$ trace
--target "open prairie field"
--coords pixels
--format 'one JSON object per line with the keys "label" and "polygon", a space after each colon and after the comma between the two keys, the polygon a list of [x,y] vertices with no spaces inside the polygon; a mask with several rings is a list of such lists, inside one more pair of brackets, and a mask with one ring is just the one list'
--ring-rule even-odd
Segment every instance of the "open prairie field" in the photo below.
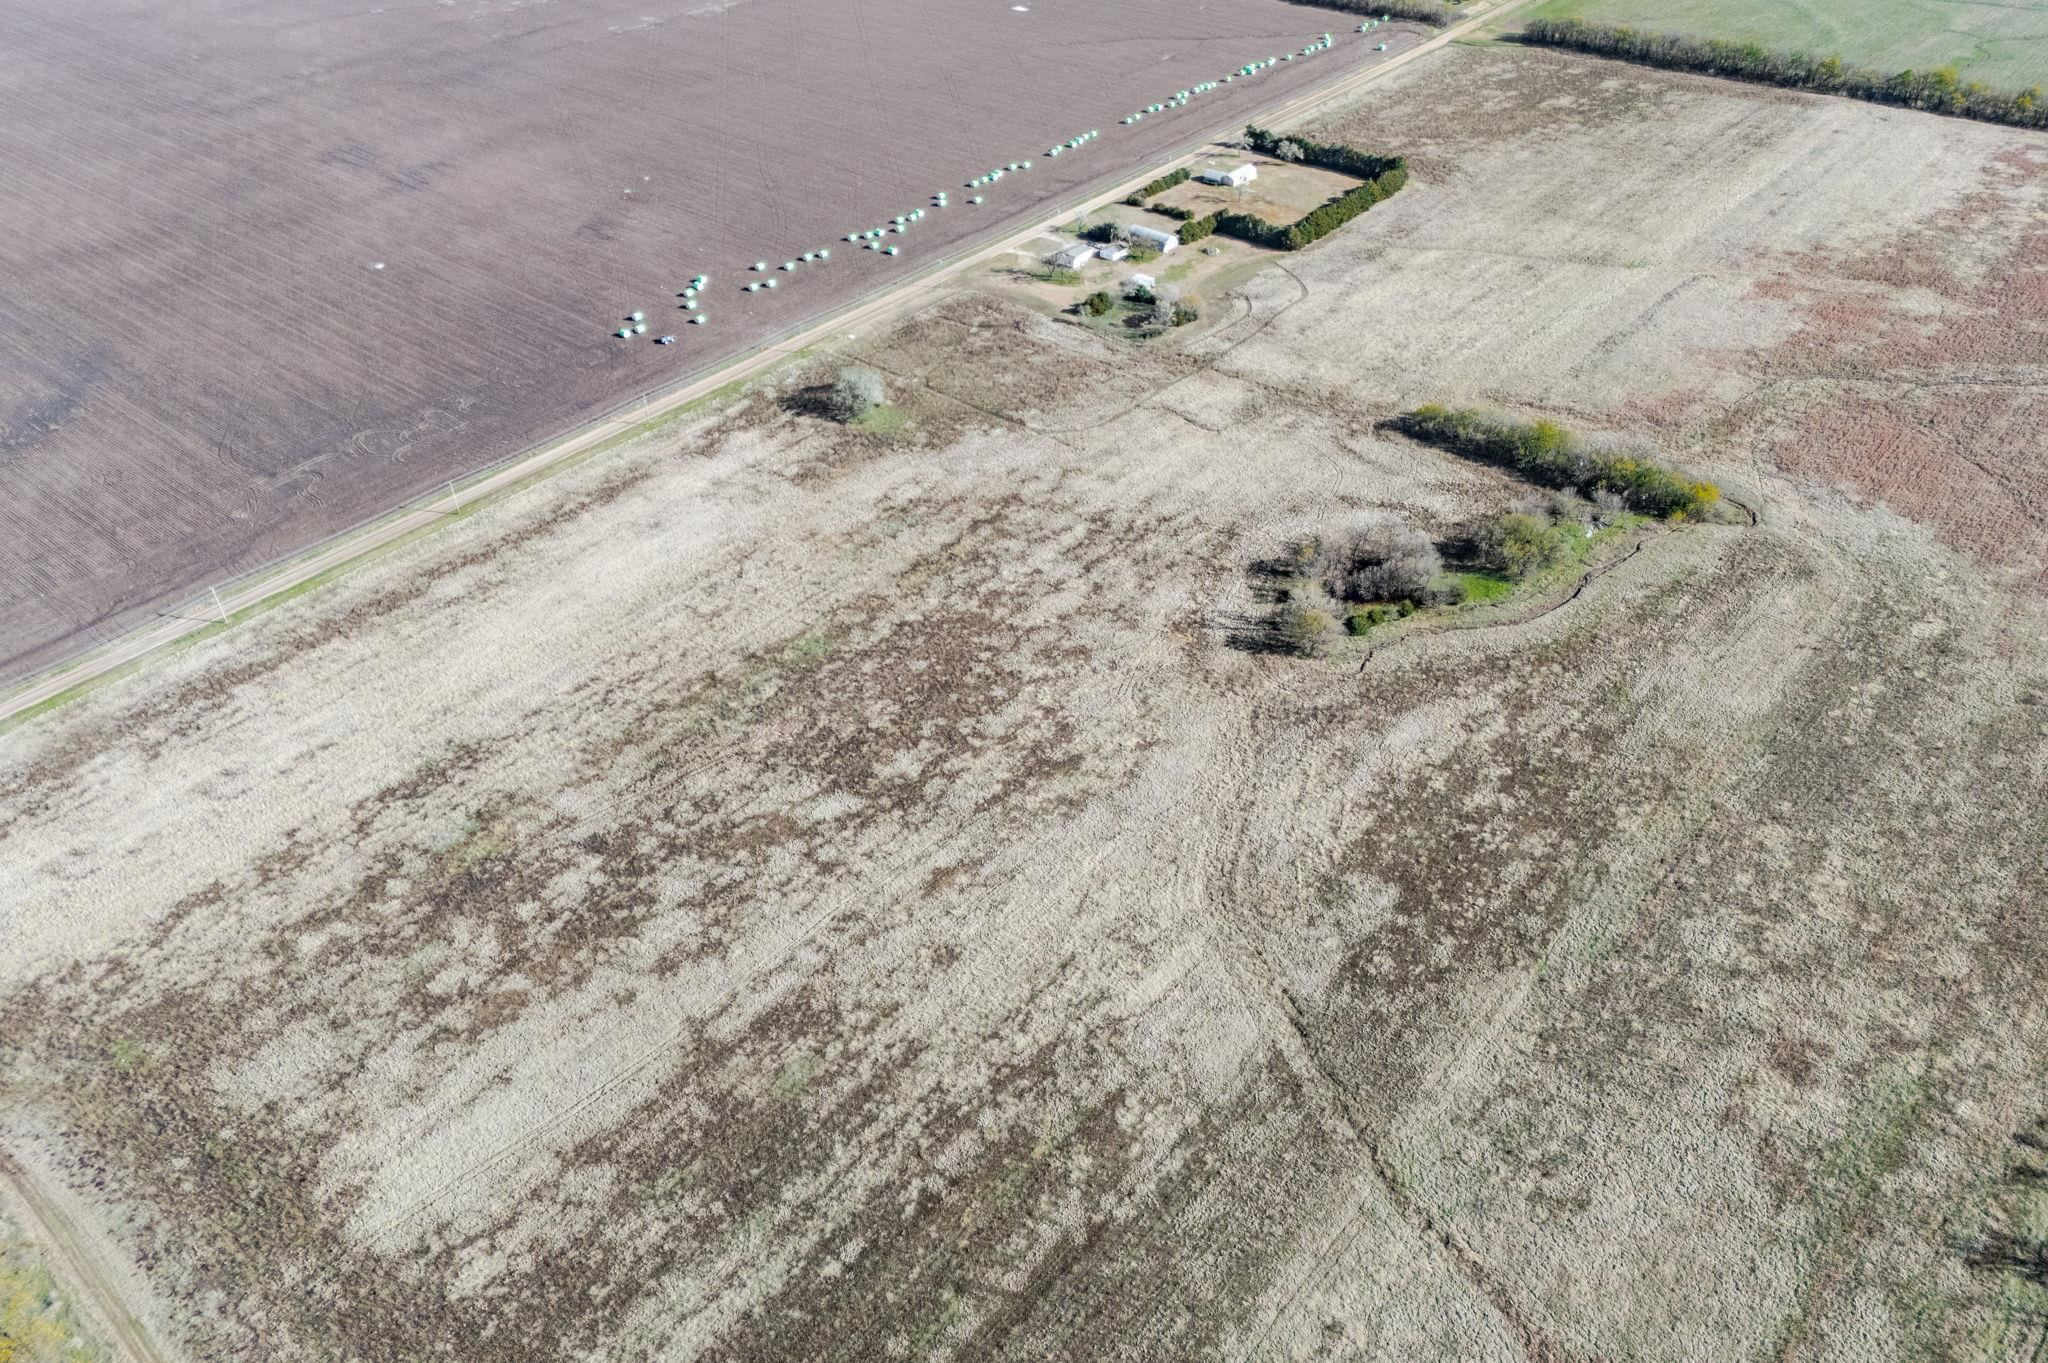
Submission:
{"label": "open prairie field", "polygon": [[[969,287],[844,350],[886,374],[898,421],[864,432],[807,416],[802,394],[843,360],[823,354],[6,735],[0,756],[0,1153],[73,1224],[167,1359],[556,1360],[2026,1360],[2039,1351],[2048,1296],[2028,1266],[2048,1216],[2039,1170],[2048,1100],[2043,844],[2048,665],[2042,590],[2048,139],[1992,127],[1517,49],[1448,47],[1308,130],[1410,153],[1408,189],[1212,303],[1194,332],[1133,346]],[[1262,561],[1341,519],[1378,511],[1442,536],[1528,495],[1506,477],[1389,434],[1386,417],[1428,400],[1481,402],[1643,440],[1725,487],[1749,518],[1651,532],[1577,590],[1289,657],[1256,646]]]}
{"label": "open prairie field", "polygon": [[2048,83],[2048,0],[2005,0],[1997,4],[1971,0],[1831,0],[1823,5],[1793,0],[1548,0],[1517,13],[1508,25],[1513,28],[1532,18],[1579,18],[1592,22],[1626,24],[1649,30],[1761,44],[1769,48],[1838,56],[1848,63],[1889,71],[1956,66],[1966,78],[2000,89],[2019,90]]}
{"label": "open prairie field", "polygon": [[[770,339],[1095,181],[1108,182],[1289,90],[1415,45],[1420,27],[1388,29],[1389,54],[1347,32],[1332,52],[1277,67],[1125,128],[1130,111],[1345,26],[1340,16],[1275,0],[1050,0],[1027,6],[984,0],[513,2],[372,6],[333,0],[78,4],[27,0],[0,13],[0,166],[0,625],[0,677],[13,678],[166,606]],[[838,239],[927,205],[943,189],[953,202],[899,237],[892,261]],[[833,256],[750,296],[742,274],[823,248]],[[1035,168],[987,186],[975,207],[966,180],[1026,158]],[[700,272],[712,277],[695,327],[676,296]],[[647,334],[623,341],[609,334],[631,312],[647,313]],[[1054,161],[1047,149],[1091,128],[1103,136]]]}

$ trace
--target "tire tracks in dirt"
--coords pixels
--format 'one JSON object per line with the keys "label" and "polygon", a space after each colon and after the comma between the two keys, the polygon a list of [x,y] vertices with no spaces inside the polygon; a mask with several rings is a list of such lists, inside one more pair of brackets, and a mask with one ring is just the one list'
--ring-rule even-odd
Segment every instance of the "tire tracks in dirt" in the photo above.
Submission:
{"label": "tire tracks in dirt", "polygon": [[159,1349],[133,1315],[127,1311],[104,1263],[69,1217],[38,1185],[25,1168],[4,1150],[0,1150],[0,1178],[25,1213],[29,1234],[56,1271],[56,1275],[87,1300],[90,1318],[105,1329],[118,1357],[129,1363],[174,1363],[173,1356]]}

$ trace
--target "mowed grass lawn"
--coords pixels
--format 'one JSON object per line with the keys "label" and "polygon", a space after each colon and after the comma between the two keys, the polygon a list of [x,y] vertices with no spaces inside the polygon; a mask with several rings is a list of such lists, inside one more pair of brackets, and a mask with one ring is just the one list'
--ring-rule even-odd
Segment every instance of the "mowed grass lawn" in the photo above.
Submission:
{"label": "mowed grass lawn", "polygon": [[1650,30],[1737,41],[1755,41],[1769,48],[1838,56],[1846,62],[1889,71],[1956,66],[1967,78],[2001,90],[2048,84],[2048,0],[2001,0],[2000,4],[1957,0],[1547,0],[1532,9],[1520,12],[1511,23],[1534,18],[1580,18],[1590,22],[1626,24]]}

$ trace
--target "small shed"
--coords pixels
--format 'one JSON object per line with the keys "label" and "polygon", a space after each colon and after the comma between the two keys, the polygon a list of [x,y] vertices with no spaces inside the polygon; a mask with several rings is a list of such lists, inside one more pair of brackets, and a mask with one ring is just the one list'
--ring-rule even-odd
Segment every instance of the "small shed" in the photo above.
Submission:
{"label": "small shed", "polygon": [[1233,169],[1207,168],[1198,173],[1196,178],[1204,183],[1229,187],[1238,187],[1249,183],[1257,178],[1257,167],[1251,164],[1244,164]]}
{"label": "small shed", "polygon": [[1116,262],[1127,258],[1129,254],[1129,248],[1121,243],[1112,242],[1097,247],[1095,253],[1099,258],[1107,262]]}
{"label": "small shed", "polygon": [[1135,224],[1128,227],[1127,234],[1134,241],[1153,248],[1162,253],[1170,252],[1181,244],[1177,230],[1171,233],[1140,224]]}
{"label": "small shed", "polygon": [[1126,280],[1127,291],[1133,291],[1142,290],[1150,292],[1156,290],[1157,282],[1152,275],[1144,273],[1135,273]]}
{"label": "small shed", "polygon": [[1056,268],[1067,269],[1075,268],[1098,254],[1098,248],[1092,244],[1077,242],[1064,247],[1049,258],[1049,264]]}

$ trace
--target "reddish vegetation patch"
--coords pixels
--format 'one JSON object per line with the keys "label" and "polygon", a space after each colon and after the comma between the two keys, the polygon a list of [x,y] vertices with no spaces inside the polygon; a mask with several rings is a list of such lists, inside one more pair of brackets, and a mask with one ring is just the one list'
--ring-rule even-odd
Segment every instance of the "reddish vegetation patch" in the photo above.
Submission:
{"label": "reddish vegetation patch", "polygon": [[[1873,498],[1933,528],[1945,541],[1998,566],[2039,565],[2048,546],[2048,503],[2039,490],[2048,467],[2048,405],[2043,402],[2043,360],[2048,357],[2048,221],[2039,210],[2048,181],[2048,153],[2014,146],[1986,158],[1980,187],[1947,211],[1871,250],[1845,258],[1825,251],[1801,253],[1754,294],[1801,310],[1800,329],[1766,358],[1767,373],[1829,380],[1840,385],[1802,408],[1771,437],[1772,456],[1781,468]],[[2048,591],[2048,568],[2035,568],[2032,585]]]}
{"label": "reddish vegetation patch", "polygon": [[[1811,407],[1780,431],[1774,453],[1780,468],[1824,482],[1844,485],[1931,526],[1946,541],[2002,566],[2038,560],[2048,506],[2038,489],[2044,466],[2041,431],[2048,422],[2048,406],[2028,394],[1951,389],[1943,391],[1892,393],[1841,392]],[[2035,584],[2048,588],[2048,569],[2036,574]]]}

